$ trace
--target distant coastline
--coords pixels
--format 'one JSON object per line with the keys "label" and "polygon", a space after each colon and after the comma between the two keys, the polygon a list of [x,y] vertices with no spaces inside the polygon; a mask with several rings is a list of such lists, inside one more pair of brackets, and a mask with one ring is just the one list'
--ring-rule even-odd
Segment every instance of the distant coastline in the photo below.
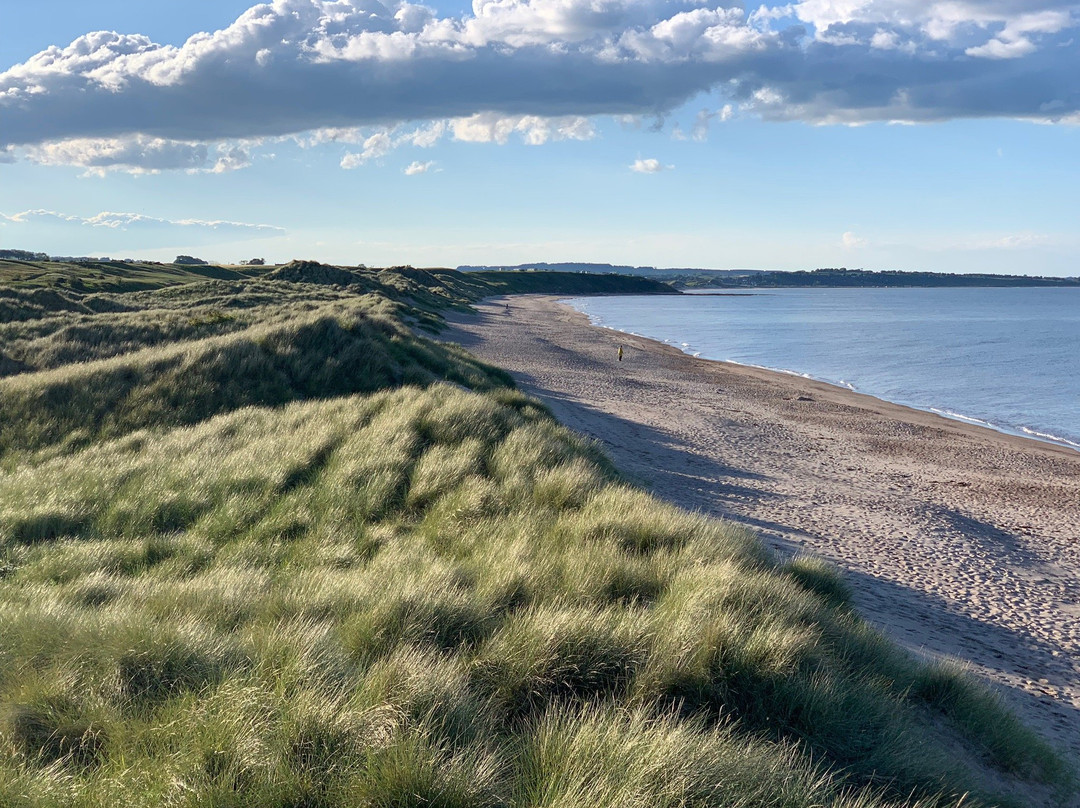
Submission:
{"label": "distant coastline", "polygon": [[597,325],[665,342],[687,354],[814,379],[911,408],[1080,451],[1080,424],[1075,417],[1074,400],[1080,393],[1068,369],[1080,342],[1080,324],[1075,313],[1077,291],[1042,289],[790,289],[692,294],[660,301],[563,299]]}
{"label": "distant coastline", "polygon": [[467,272],[524,272],[551,271],[630,275],[660,280],[681,289],[712,288],[735,289],[752,288],[838,288],[861,287],[875,288],[908,287],[1080,287],[1080,277],[1058,277],[977,273],[973,274],[891,270],[874,271],[861,269],[831,268],[792,271],[745,269],[660,268],[590,263],[540,263],[509,265],[459,266],[457,270]]}

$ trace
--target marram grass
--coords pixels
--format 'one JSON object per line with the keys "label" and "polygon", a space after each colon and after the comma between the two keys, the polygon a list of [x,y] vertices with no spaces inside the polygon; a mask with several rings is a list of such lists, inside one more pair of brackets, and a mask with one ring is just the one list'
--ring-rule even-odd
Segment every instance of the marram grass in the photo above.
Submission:
{"label": "marram grass", "polygon": [[[596,447],[558,425],[541,405],[509,389],[505,377],[402,326],[396,310],[370,298],[310,302],[286,283],[296,318],[276,303],[235,330],[8,379],[0,395],[50,408],[47,414],[7,414],[0,506],[0,806],[487,806],[597,808],[609,806],[941,806],[998,801],[982,769],[1051,789],[1070,785],[1058,759],[1005,712],[996,699],[954,668],[918,664],[859,620],[835,571],[809,558],[779,563],[744,529],[681,511],[624,484]],[[277,346],[262,360],[290,373],[285,393],[257,397],[260,373],[235,366],[229,378],[208,375],[207,365],[237,342]],[[344,382],[325,370],[376,315],[376,333]],[[106,414],[70,439],[78,412],[49,391],[66,384]],[[344,342],[304,338],[304,329],[324,321]],[[400,366],[396,378],[365,369]]]}

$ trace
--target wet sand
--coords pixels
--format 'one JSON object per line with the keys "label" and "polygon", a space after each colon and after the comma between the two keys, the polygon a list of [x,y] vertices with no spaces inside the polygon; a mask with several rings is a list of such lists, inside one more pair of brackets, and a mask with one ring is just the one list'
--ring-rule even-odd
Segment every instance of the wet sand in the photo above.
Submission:
{"label": "wet sand", "polygon": [[477,306],[477,315],[456,315],[441,339],[459,343],[482,359],[509,370],[524,391],[545,401],[565,425],[600,440],[620,468],[636,481],[670,502],[749,525],[780,553],[812,552],[844,568],[861,614],[902,645],[924,655],[957,657],[1001,692],[1023,719],[1075,762],[1080,761],[1080,452],[951,420],[796,376],[690,357],[662,343],[592,326],[585,316],[546,296],[491,299]]}

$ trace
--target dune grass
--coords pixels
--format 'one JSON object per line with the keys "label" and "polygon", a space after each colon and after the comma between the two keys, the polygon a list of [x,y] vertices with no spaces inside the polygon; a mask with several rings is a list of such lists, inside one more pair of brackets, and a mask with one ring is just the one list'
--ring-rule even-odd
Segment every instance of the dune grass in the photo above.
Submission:
{"label": "dune grass", "polygon": [[46,287],[71,293],[131,292],[212,279],[245,279],[259,276],[272,268],[256,266],[226,267],[208,265],[182,265],[151,262],[97,261],[76,263],[53,261],[35,261],[0,259],[0,283],[9,290],[30,289]]}
{"label": "dune grass", "polygon": [[624,483],[597,447],[560,426],[542,405],[514,391],[507,377],[403,325],[401,292],[314,288],[307,302],[294,281],[269,279],[282,296],[253,305],[238,328],[0,381],[4,419],[0,506],[0,805],[21,806],[642,806],[948,806],[1009,801],[989,787],[984,767],[1010,782],[1069,787],[1061,762],[1003,709],[997,699],[953,667],[918,664],[860,621],[836,572],[813,559],[774,560],[745,529],[675,509]]}
{"label": "dune grass", "polygon": [[479,389],[508,382],[505,374],[476,362],[459,350],[416,337],[392,315],[393,309],[382,299],[369,295],[258,324],[220,336],[171,342],[163,346],[128,352],[107,359],[62,366],[38,373],[24,373],[0,380],[0,450],[32,450],[59,443],[70,446],[148,426],[192,423],[221,412],[252,404],[276,405],[299,399],[328,397],[407,384],[422,384],[444,378]]}

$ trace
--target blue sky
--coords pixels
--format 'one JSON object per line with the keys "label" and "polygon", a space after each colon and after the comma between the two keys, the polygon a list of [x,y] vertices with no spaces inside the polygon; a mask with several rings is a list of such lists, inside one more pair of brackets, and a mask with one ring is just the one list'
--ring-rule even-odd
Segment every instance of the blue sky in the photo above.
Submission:
{"label": "blue sky", "polygon": [[107,0],[95,2],[0,0],[0,246],[66,254],[165,259],[185,252],[213,260],[314,258],[337,263],[440,265],[542,261],[593,261],[647,265],[800,269],[823,266],[1080,275],[1080,3],[1057,0],[817,0],[744,6],[718,0],[483,0],[420,5],[369,0],[281,0],[262,6],[230,0]]}

